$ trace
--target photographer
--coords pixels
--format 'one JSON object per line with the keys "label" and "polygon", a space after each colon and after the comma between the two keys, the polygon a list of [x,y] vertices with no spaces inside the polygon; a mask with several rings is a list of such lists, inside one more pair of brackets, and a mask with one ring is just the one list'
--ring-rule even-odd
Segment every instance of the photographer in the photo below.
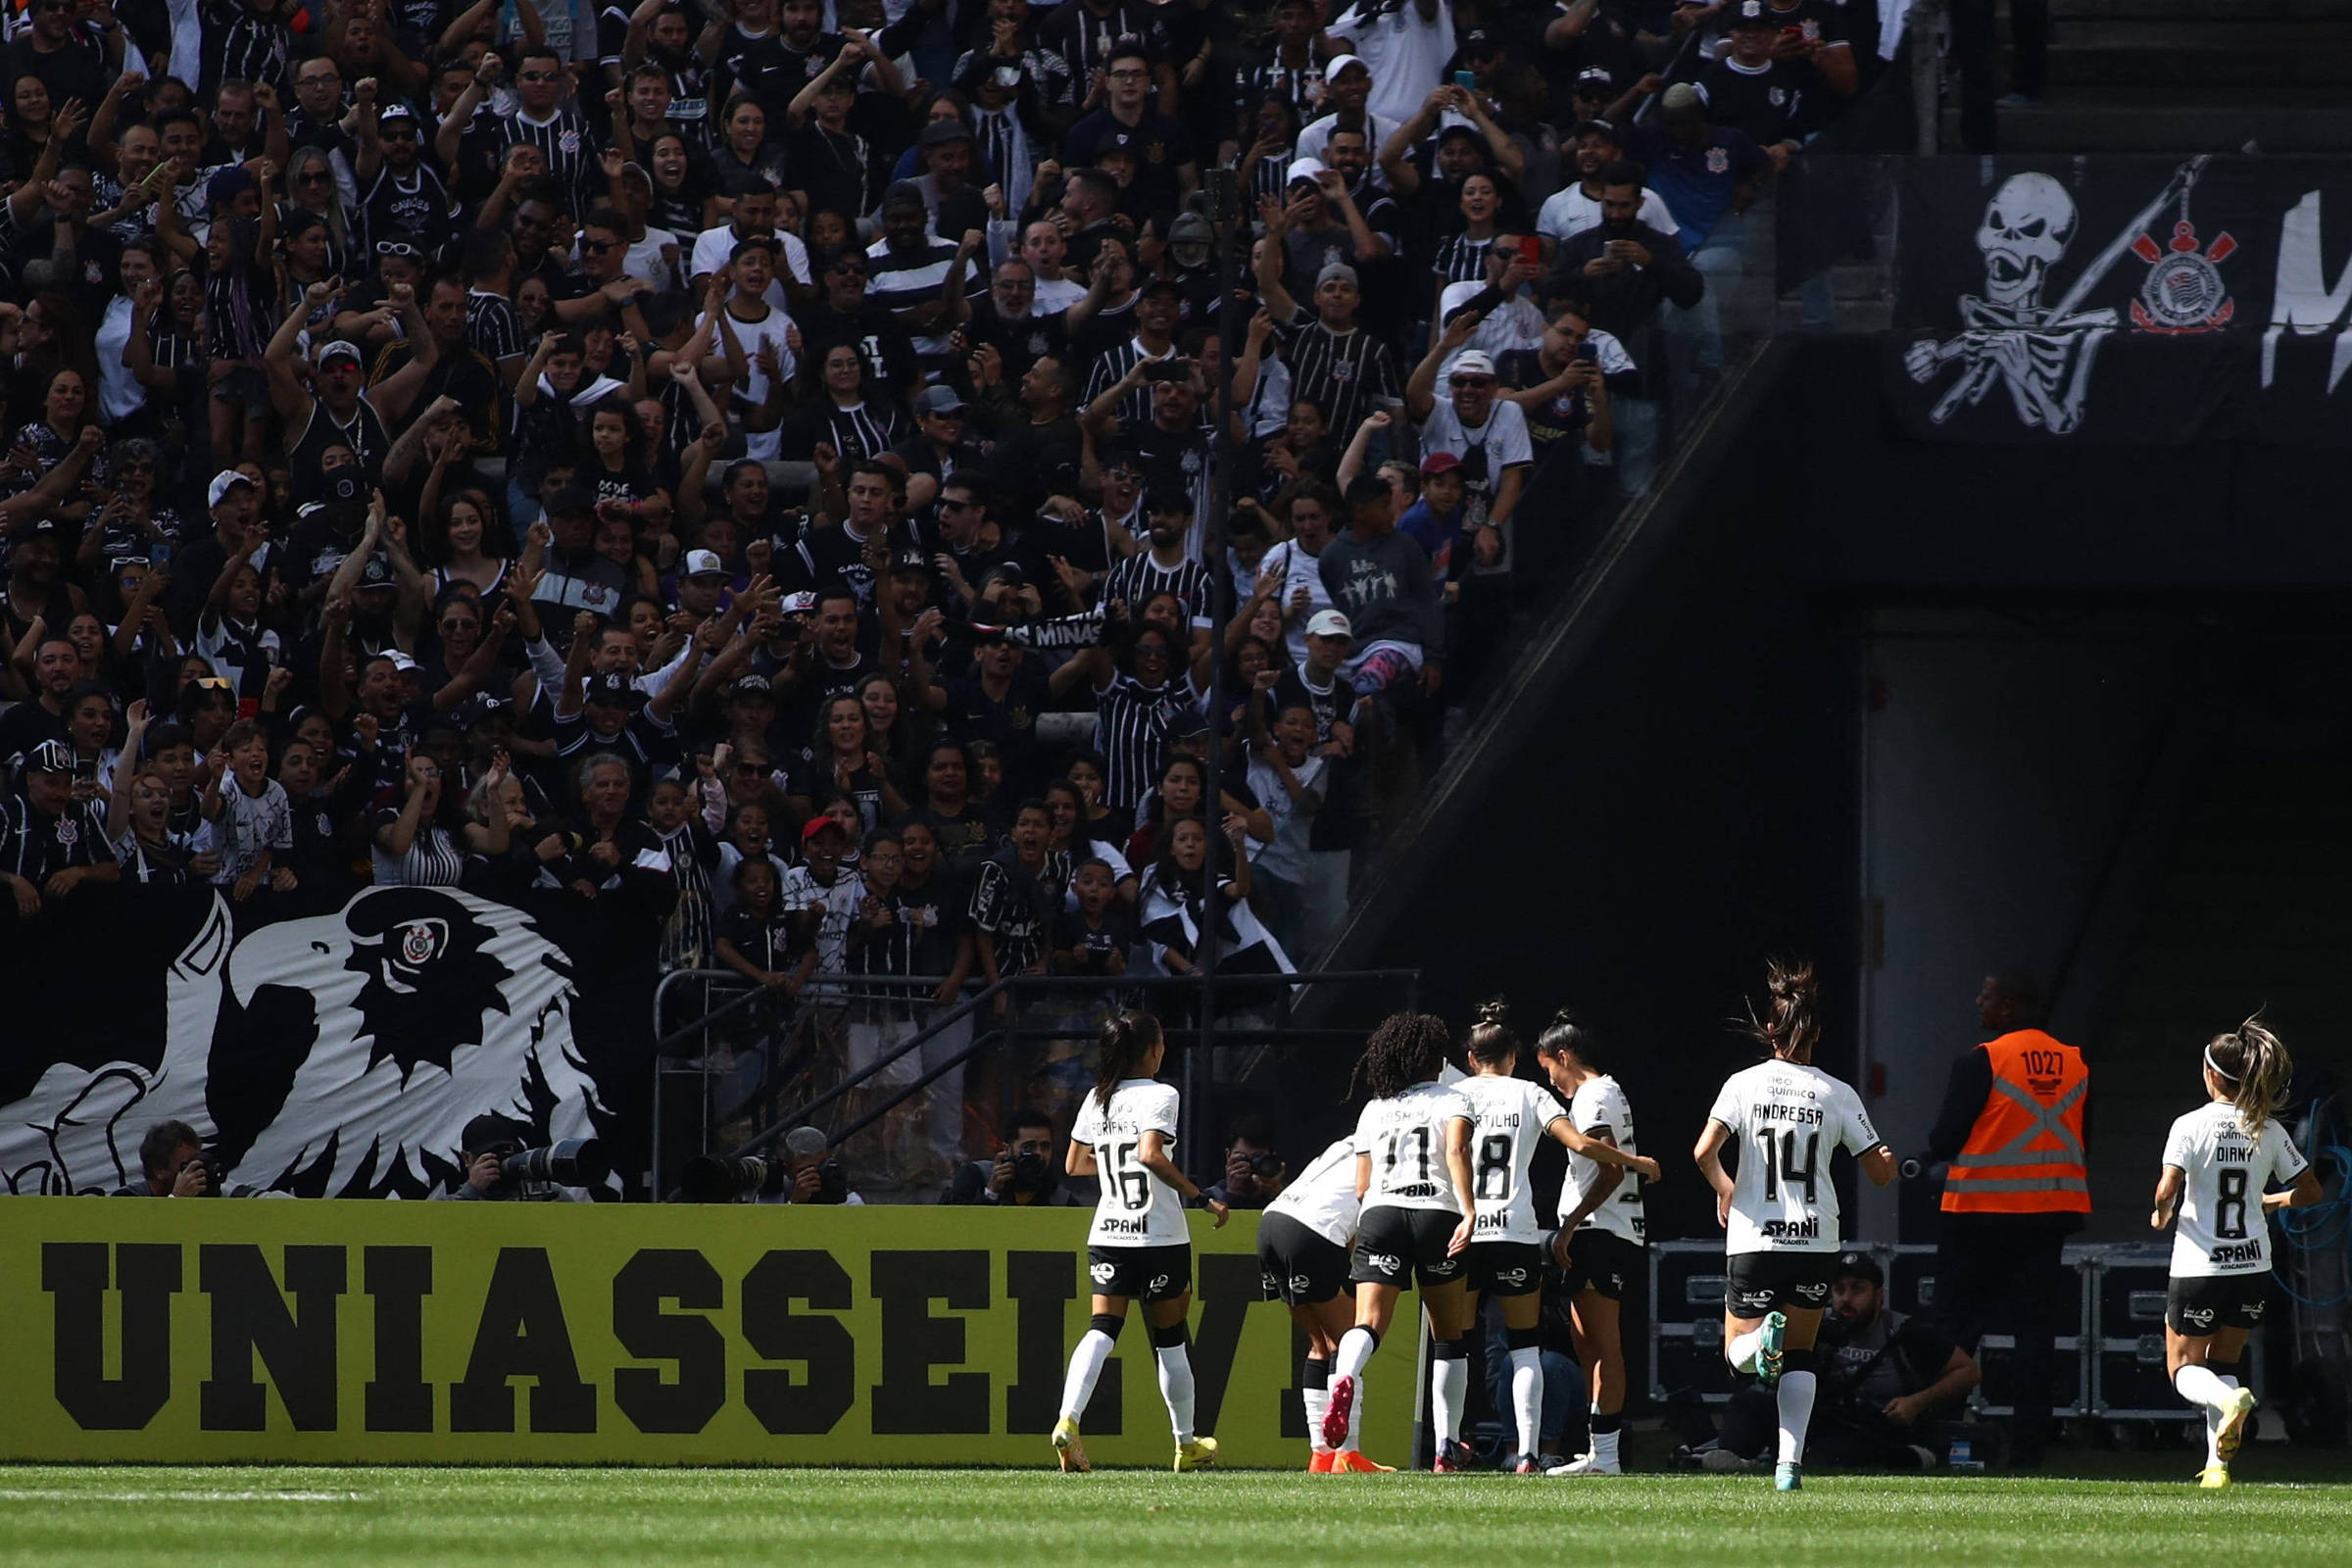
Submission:
{"label": "photographer", "polygon": [[464,1179],[452,1190],[434,1192],[430,1197],[437,1200],[565,1201],[584,1202],[593,1200],[586,1188],[509,1175],[508,1162],[526,1149],[532,1129],[501,1115],[488,1113],[472,1118],[463,1130],[460,1156]]}
{"label": "photographer", "polygon": [[[1823,1319],[1817,1348],[1821,1382],[1807,1450],[1809,1462],[1850,1468],[1931,1470],[1941,1466],[1947,1446],[1939,1413],[1954,1409],[1983,1377],[1977,1362],[1927,1320],[1891,1311],[1885,1305],[1883,1270],[1875,1257],[1863,1251],[1840,1253],[1833,1277],[1831,1310]],[[1732,1397],[1716,1446],[1727,1458],[1701,1461],[1709,1468],[1741,1469],[1772,1448],[1777,1425],[1775,1395],[1771,1389],[1749,1387]]]}
{"label": "photographer", "polygon": [[140,1151],[145,1188],[125,1188],[121,1196],[197,1197],[214,1196],[213,1179],[198,1135],[188,1123],[171,1119],[152,1127],[142,1140]]}
{"label": "photographer", "polygon": [[830,1152],[830,1141],[820,1129],[807,1125],[789,1131],[783,1142],[784,1186],[779,1194],[759,1200],[763,1202],[806,1204],[863,1204],[866,1200],[849,1188],[845,1167]]}
{"label": "photographer", "polygon": [[1056,1148],[1053,1123],[1045,1113],[1021,1112],[1014,1117],[1007,1140],[991,1160],[960,1163],[942,1200],[944,1203],[1014,1206],[1082,1206],[1086,1201],[1061,1183],[1063,1159]]}
{"label": "photographer", "polygon": [[1281,1194],[1288,1181],[1288,1168],[1276,1151],[1273,1128],[1265,1116],[1253,1113],[1241,1118],[1236,1124],[1226,1151],[1222,1180],[1205,1188],[1205,1196],[1232,1208],[1263,1208]]}

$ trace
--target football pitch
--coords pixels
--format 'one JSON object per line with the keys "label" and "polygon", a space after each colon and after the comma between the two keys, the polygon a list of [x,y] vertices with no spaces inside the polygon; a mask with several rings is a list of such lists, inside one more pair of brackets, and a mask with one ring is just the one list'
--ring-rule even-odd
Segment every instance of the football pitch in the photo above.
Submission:
{"label": "football pitch", "polygon": [[[2317,1480],[2246,1481],[2225,1492],[2199,1493],[2169,1463],[2161,1481],[1812,1476],[1801,1494],[1775,1495],[1766,1477],[1653,1475],[1585,1483],[1494,1475],[1311,1478],[1303,1474],[1102,1472],[1084,1477],[1010,1471],[0,1467],[0,1565],[112,1564],[162,1557],[179,1565],[538,1562],[571,1564],[891,1563],[898,1565],[1146,1561],[1159,1563],[1530,1562],[1897,1565],[1918,1560],[1997,1564],[2341,1564],[2352,1534],[2352,1485]],[[2324,1455],[2292,1472],[2344,1475],[2337,1455]]]}

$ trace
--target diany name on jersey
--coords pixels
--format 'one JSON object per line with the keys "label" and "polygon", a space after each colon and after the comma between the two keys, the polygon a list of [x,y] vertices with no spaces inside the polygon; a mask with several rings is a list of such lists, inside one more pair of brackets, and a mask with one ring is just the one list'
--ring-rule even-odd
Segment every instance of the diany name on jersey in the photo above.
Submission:
{"label": "diany name on jersey", "polygon": [[1761,1222],[1757,1234],[1766,1239],[1790,1240],[1817,1240],[1821,1234],[1819,1217],[1809,1217],[1802,1220],[1775,1219]]}
{"label": "diany name on jersey", "polygon": [[2213,1162],[2227,1164],[2250,1164],[2257,1151],[2242,1144],[2224,1142],[2215,1145],[2212,1155]]}
{"label": "diany name on jersey", "polygon": [[2209,1261],[2216,1265],[2246,1264],[2258,1264],[2265,1260],[2262,1243],[2244,1243],[2235,1245],[2217,1246],[2209,1250]]}
{"label": "diany name on jersey", "polygon": [[1824,1114],[1819,1105],[1796,1105],[1765,1104],[1757,1107],[1757,1115],[1762,1120],[1777,1123],[1784,1122],[1815,1127],[1823,1126]]}

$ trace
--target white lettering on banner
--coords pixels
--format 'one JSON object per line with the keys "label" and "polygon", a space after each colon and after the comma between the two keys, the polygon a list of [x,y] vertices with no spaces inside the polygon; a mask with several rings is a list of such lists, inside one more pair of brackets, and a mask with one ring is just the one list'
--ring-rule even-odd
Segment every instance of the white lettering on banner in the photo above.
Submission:
{"label": "white lettering on banner", "polygon": [[2337,333],[2326,389],[2331,394],[2352,365],[2352,257],[2348,257],[2331,285],[2326,278],[2322,249],[2322,192],[2313,189],[2285,216],[2281,226],[2272,321],[2264,336],[2261,364],[2261,383],[2266,389],[2273,384],[2278,340],[2286,329],[2305,337],[2334,329]]}

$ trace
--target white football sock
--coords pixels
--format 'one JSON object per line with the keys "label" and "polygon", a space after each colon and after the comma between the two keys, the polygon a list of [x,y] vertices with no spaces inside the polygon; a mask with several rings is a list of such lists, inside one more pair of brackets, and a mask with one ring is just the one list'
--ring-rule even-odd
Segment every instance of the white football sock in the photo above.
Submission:
{"label": "white football sock", "polygon": [[2231,1394],[2230,1385],[2202,1364],[2188,1364],[2182,1366],[2174,1377],[2174,1387],[2183,1397],[2218,1414],[2226,1408]]}
{"label": "white football sock", "polygon": [[1725,1348],[1726,1359],[1734,1371],[1752,1374],[1755,1370],[1757,1354],[1762,1337],[1761,1328],[1738,1335],[1727,1343]]}
{"label": "white football sock", "polygon": [[1432,1388],[1433,1409],[1438,1441],[1442,1444],[1458,1440],[1468,1385],[1468,1361],[1464,1358],[1433,1358]]}
{"label": "white football sock", "polygon": [[1331,1377],[1359,1377],[1377,1347],[1377,1340],[1370,1330],[1359,1326],[1348,1330],[1339,1343],[1331,1362]]}
{"label": "white football sock", "polygon": [[1619,1446],[1622,1436],[1621,1430],[1604,1433],[1592,1432],[1591,1452],[1595,1461],[1613,1465],[1621,1463]]}
{"label": "white football sock", "polygon": [[1090,1328],[1075,1348],[1068,1367],[1060,1414],[1061,1418],[1074,1420],[1081,1417],[1092,1396],[1102,1367],[1114,1348],[1115,1340],[1098,1329]]}
{"label": "white football sock", "polygon": [[1196,1384],[1189,1360],[1188,1346],[1180,1344],[1156,1348],[1159,1386],[1170,1414],[1175,1441],[1180,1446],[1193,1440],[1196,1396]]}
{"label": "white football sock", "polygon": [[1541,1451],[1541,1430],[1544,1386],[1541,1348],[1530,1347],[1509,1351],[1511,1369],[1511,1399],[1518,1432],[1518,1452],[1531,1456]]}
{"label": "white football sock", "polygon": [[1807,1429],[1816,1395],[1816,1374],[1810,1371],[1785,1372],[1775,1389],[1779,1422],[1778,1461],[1782,1463],[1801,1463]]}
{"label": "white football sock", "polygon": [[2219,1410],[2208,1407],[2202,1410],[2207,1446],[2206,1466],[2210,1468],[2222,1463],[2218,1450],[2218,1435],[2223,1418]]}
{"label": "white football sock", "polygon": [[1323,1437],[1322,1424],[1329,1407],[1329,1394],[1327,1389],[1302,1389],[1300,1395],[1312,1453],[1327,1453],[1330,1449]]}

